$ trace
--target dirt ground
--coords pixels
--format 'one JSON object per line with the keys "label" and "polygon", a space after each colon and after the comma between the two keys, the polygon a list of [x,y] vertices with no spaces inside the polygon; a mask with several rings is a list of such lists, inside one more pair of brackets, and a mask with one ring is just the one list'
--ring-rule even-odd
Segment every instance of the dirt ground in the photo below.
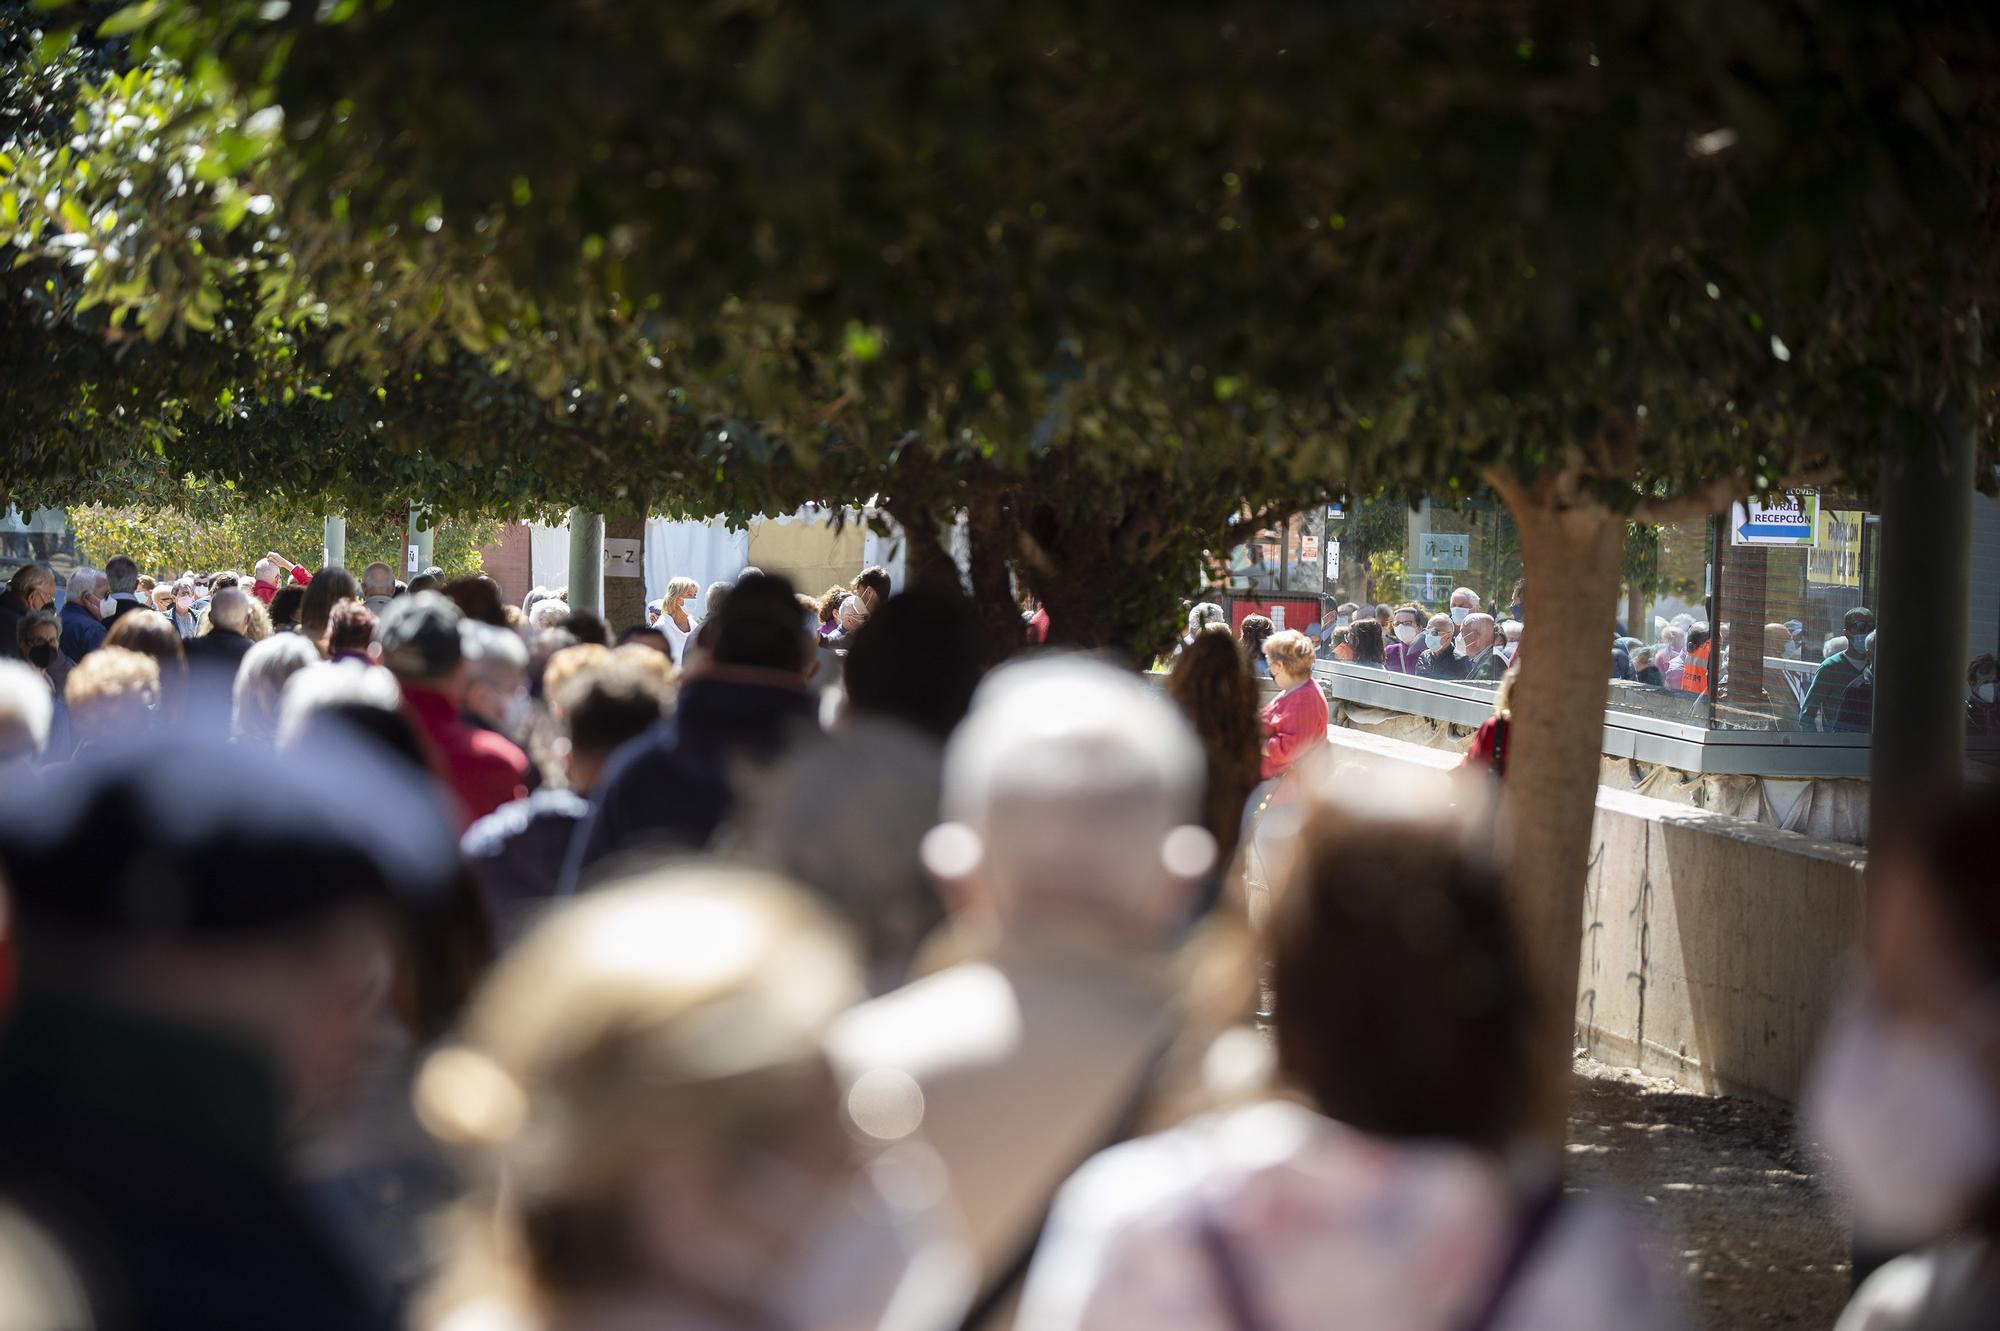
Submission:
{"label": "dirt ground", "polygon": [[1579,1059],[1568,1150],[1572,1185],[1586,1190],[1606,1188],[1645,1210],[1683,1264],[1695,1327],[1708,1331],[1774,1327],[1821,1331],[1832,1326],[1850,1291],[1848,1230],[1820,1181],[1820,1164],[1795,1141],[1791,1114],[1751,1102],[1694,1094],[1669,1082]]}

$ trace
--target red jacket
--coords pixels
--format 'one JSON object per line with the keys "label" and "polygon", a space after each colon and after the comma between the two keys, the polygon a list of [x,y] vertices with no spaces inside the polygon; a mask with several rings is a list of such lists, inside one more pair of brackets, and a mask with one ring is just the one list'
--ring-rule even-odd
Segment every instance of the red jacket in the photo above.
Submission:
{"label": "red jacket", "polygon": [[504,804],[526,796],[527,759],[521,750],[504,736],[462,722],[455,704],[445,691],[404,680],[402,687],[406,707],[432,752],[436,769],[455,797],[461,813],[461,831]]}
{"label": "red jacket", "polygon": [[[268,607],[279,589],[277,585],[258,580],[253,583],[252,594]],[[290,571],[291,582],[301,587],[307,586],[312,580],[312,574],[302,566],[293,566]]]}
{"label": "red jacket", "polygon": [[1282,778],[1279,790],[1274,796],[1275,802],[1286,802],[1294,793],[1293,771],[1298,759],[1318,746],[1325,744],[1330,717],[1327,703],[1317,684],[1309,680],[1274,699],[1260,710],[1260,719],[1267,737],[1261,767],[1261,776],[1266,779]]}

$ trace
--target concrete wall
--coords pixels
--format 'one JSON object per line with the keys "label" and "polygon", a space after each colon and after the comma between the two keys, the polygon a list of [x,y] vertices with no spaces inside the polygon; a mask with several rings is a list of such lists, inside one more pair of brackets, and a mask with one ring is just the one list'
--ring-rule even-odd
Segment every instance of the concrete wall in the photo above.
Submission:
{"label": "concrete wall", "polygon": [[[1862,851],[1666,801],[1600,788],[1586,896],[1577,1019],[1579,1045],[1601,1060],[1669,1077],[1695,1090],[1795,1101],[1845,959],[1860,942]],[[1457,754],[1334,726],[1328,736],[1337,782],[1397,770],[1441,771],[1457,764]]]}

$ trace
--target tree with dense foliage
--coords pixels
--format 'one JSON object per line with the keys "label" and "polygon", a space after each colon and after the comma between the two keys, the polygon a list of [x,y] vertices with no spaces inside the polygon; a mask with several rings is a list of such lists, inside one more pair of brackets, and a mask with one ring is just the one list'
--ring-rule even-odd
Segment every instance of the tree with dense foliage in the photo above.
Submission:
{"label": "tree with dense foliage", "polygon": [[[1533,610],[1589,643],[1610,636],[1629,524],[1707,515],[1736,497],[1810,479],[1869,487],[1888,469],[1931,466],[1984,424],[1981,301],[1990,305],[1993,19],[1980,8],[1808,0],[1650,0],[1613,4],[1223,6],[1167,0],[1144,15],[1098,0],[867,6],[722,0],[521,6],[497,24],[478,0],[412,4],[149,0],[93,22],[162,52],[175,108],[141,136],[204,146],[191,172],[130,165],[113,109],[147,90],[95,86],[81,111],[89,178],[53,147],[0,183],[0,240],[63,270],[57,323],[100,316],[117,335],[241,342],[254,425],[301,371],[335,403],[383,401],[335,427],[380,419],[392,453],[431,466],[477,439],[460,379],[493,378],[532,427],[494,432],[464,484],[489,488],[497,468],[548,499],[743,508],[875,497],[910,528],[918,567],[935,567],[949,517],[966,514],[981,599],[1009,603],[1015,578],[1044,595],[1059,638],[1142,648],[1165,633],[1180,572],[1247,514],[1261,522],[1338,492],[1456,500],[1487,484],[1515,516]],[[1543,984],[1550,1086],[1566,1054],[1604,681],[1603,652],[1547,650],[1523,656],[1507,794],[1518,811],[1510,878]],[[224,320],[210,289],[243,293],[249,321]]]}

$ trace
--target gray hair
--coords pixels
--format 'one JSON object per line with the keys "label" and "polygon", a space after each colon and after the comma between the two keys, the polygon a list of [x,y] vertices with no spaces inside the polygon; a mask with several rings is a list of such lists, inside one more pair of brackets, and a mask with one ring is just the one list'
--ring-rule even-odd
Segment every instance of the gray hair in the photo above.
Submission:
{"label": "gray hair", "polygon": [[402,701],[401,689],[393,673],[385,668],[354,660],[312,663],[285,679],[279,696],[276,741],[282,748],[293,744],[316,713],[331,707],[367,707],[389,712],[399,711]]}
{"label": "gray hair", "polygon": [[[1169,874],[1161,858],[1170,834],[1197,823],[1206,770],[1201,745],[1177,708],[1135,676],[1090,658],[1072,656],[1036,659],[998,669],[977,690],[970,713],[946,747],[941,803],[944,818],[977,834],[978,851],[972,865],[994,890],[1013,896],[1023,915],[1040,909],[1073,910],[1082,903],[1140,917],[1157,907]],[[948,873],[952,849],[946,840],[925,854],[934,869]]]}
{"label": "gray hair", "polygon": [[100,571],[86,565],[79,565],[69,576],[66,586],[66,594],[68,598],[73,599],[94,594],[99,580],[104,576]]}
{"label": "gray hair", "polygon": [[104,571],[112,592],[131,593],[137,588],[139,572],[136,562],[128,556],[118,555],[107,561]]}
{"label": "gray hair", "polygon": [[276,738],[280,703],[286,683],[298,672],[321,661],[316,647],[301,634],[281,632],[255,644],[243,657],[233,688],[232,734],[237,738],[268,742]]}
{"label": "gray hair", "polygon": [[54,701],[48,684],[37,670],[21,661],[0,658],[0,766],[19,760],[36,760],[45,752],[53,719]]}
{"label": "gray hair", "polygon": [[1847,650],[1850,641],[1843,635],[1836,635],[1826,639],[1823,645],[1823,657],[1829,658]]}
{"label": "gray hair", "polygon": [[514,631],[477,621],[465,620],[460,627],[462,658],[469,677],[498,686],[512,687],[524,677],[529,665],[529,655],[526,645]]}
{"label": "gray hair", "polygon": [[396,582],[394,571],[386,562],[377,561],[368,565],[363,571],[361,582],[364,597],[393,596]]}
{"label": "gray hair", "polygon": [[1461,586],[1453,589],[1447,602],[1455,601],[1462,596],[1471,599],[1475,606],[1483,604],[1481,597],[1477,591],[1469,587]]}
{"label": "gray hair", "polygon": [[570,609],[567,603],[547,595],[542,599],[533,601],[527,612],[527,623],[537,631],[558,628],[570,618]]}

